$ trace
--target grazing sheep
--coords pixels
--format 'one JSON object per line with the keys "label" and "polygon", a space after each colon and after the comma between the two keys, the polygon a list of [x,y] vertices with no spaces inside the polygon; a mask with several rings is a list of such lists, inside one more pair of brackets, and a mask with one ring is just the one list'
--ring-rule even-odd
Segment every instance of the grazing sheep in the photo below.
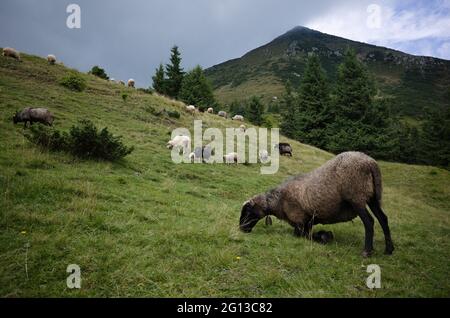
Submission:
{"label": "grazing sheep", "polygon": [[186,111],[192,114],[194,114],[196,111],[196,107],[193,105],[190,105],[186,106]]}
{"label": "grazing sheep", "polygon": [[51,54],[50,54],[46,56],[48,57],[47,58],[48,64],[53,65],[56,63],[56,59],[55,55]]}
{"label": "grazing sheep", "polygon": [[175,137],[167,143],[167,147],[168,149],[179,148],[181,147],[183,149],[183,153],[185,153],[186,149],[187,149],[191,142],[191,140],[189,136],[180,135]]}
{"label": "grazing sheep", "polygon": [[279,143],[274,145],[274,149],[278,148],[279,150],[280,155],[290,155],[292,158],[292,148],[290,144],[288,143]]}
{"label": "grazing sheep", "polygon": [[236,115],[232,117],[232,120],[243,121],[244,121],[244,117],[241,115]]}
{"label": "grazing sheep", "polygon": [[[208,146],[197,147],[193,150],[195,151],[190,154],[190,158],[192,162],[193,161],[198,158],[202,159],[202,162],[207,162],[213,154],[214,152],[210,145],[206,145]],[[191,157],[191,154],[192,155],[194,156]]]}
{"label": "grazing sheep", "polygon": [[224,111],[219,111],[218,114],[218,116],[222,117],[227,118],[227,113]]}
{"label": "grazing sheep", "polygon": [[233,152],[223,156],[224,162],[227,164],[236,163],[237,165],[238,159],[238,154],[235,152]]}
{"label": "grazing sheep", "polygon": [[110,78],[109,81],[115,83],[115,79],[114,78]]}
{"label": "grazing sheep", "polygon": [[125,82],[121,80],[120,79],[118,83],[121,85],[125,86]]}
{"label": "grazing sheep", "polygon": [[8,47],[4,48],[3,47],[3,51],[2,55],[6,57],[11,57],[16,59],[20,61],[20,59],[21,61],[20,54],[16,49]]}
{"label": "grazing sheep", "polygon": [[[394,249],[388,224],[388,219],[381,208],[382,186],[381,174],[377,162],[369,156],[359,152],[346,152],[340,154],[320,167],[306,174],[292,177],[279,186],[265,193],[257,195],[245,202],[242,208],[240,220],[240,229],[245,232],[250,232],[259,220],[267,216],[272,215],[287,222],[294,227],[294,232],[296,236],[310,237],[310,233],[314,224],[331,224],[349,221],[359,216],[365,226],[365,244],[363,256],[367,257],[372,253],[373,249],[374,220],[366,208],[366,203],[379,222],[383,230],[385,238],[385,254],[392,254]],[[332,239],[332,232],[321,232],[312,234],[312,239],[324,243]]]}
{"label": "grazing sheep", "polygon": [[211,107],[210,106],[207,110],[207,113],[212,113],[210,114],[214,113],[214,109]]}
{"label": "grazing sheep", "polygon": [[259,154],[260,160],[262,163],[266,163],[269,159],[269,155],[267,150],[261,150]]}
{"label": "grazing sheep", "polygon": [[239,127],[241,131],[241,132],[245,132],[246,130],[246,126],[242,124],[243,125],[239,125],[241,126]]}
{"label": "grazing sheep", "polygon": [[129,79],[127,83],[128,87],[134,88],[135,87],[135,83],[134,79]]}
{"label": "grazing sheep", "polygon": [[203,152],[203,162],[208,162],[212,155],[214,155],[214,151],[212,147],[211,149],[211,146],[207,145],[209,146],[203,146],[202,150]]}
{"label": "grazing sheep", "polygon": [[54,120],[54,116],[51,112],[44,108],[35,108],[27,107],[20,112],[16,112],[14,116],[13,115],[13,120],[14,124],[20,122],[24,122],[24,127],[26,127],[28,122],[30,123],[30,127],[34,122],[40,122],[51,127]]}

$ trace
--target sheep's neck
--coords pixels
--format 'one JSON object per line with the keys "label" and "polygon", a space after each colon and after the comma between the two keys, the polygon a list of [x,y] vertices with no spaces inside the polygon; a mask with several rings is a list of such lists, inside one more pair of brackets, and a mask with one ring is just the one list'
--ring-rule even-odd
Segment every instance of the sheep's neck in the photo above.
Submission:
{"label": "sheep's neck", "polygon": [[273,189],[266,193],[265,198],[266,196],[266,204],[265,211],[266,215],[272,215],[278,218],[279,219],[284,219],[283,214],[281,210],[280,209],[281,205],[279,203],[280,198],[280,194],[278,189]]}

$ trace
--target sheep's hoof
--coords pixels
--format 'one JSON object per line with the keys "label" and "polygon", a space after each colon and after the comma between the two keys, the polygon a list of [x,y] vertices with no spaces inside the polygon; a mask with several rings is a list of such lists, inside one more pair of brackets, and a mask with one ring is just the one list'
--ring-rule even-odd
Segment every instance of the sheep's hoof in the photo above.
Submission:
{"label": "sheep's hoof", "polygon": [[369,251],[365,250],[362,252],[362,256],[365,258],[369,258],[368,257],[372,256],[373,252],[374,251]]}
{"label": "sheep's hoof", "polygon": [[388,247],[387,246],[384,253],[387,255],[392,255],[393,251],[394,251],[394,247],[392,246]]}

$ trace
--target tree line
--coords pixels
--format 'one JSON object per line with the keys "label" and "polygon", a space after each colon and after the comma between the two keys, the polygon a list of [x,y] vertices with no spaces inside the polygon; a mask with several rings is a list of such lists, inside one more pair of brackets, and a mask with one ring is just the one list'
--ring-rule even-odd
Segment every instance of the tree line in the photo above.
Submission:
{"label": "tree line", "polygon": [[321,66],[319,57],[315,55],[310,56],[299,87],[294,88],[290,83],[286,83],[286,90],[281,105],[282,120],[281,125],[282,133],[291,138],[336,153],[350,150],[361,151],[380,159],[404,162],[435,165],[449,168],[450,160],[450,113],[449,108],[442,110],[428,110],[428,118],[422,123],[422,128],[409,125],[396,115],[391,113],[390,106],[393,100],[388,98],[383,98],[378,95],[374,79],[363,63],[358,60],[354,51],[349,49],[345,54],[343,61],[338,68],[337,79],[332,88],[327,79],[325,72]]}
{"label": "tree line", "polygon": [[153,82],[153,89],[160,94],[182,101],[187,104],[192,104],[198,107],[202,111],[209,107],[214,106],[217,104],[214,97],[212,87],[210,83],[206,78],[204,74],[203,69],[199,66],[194,67],[193,69],[186,73],[181,66],[181,55],[177,46],[174,46],[171,50],[170,62],[164,66],[162,63],[158,67],[155,72],[155,74],[152,78]]}
{"label": "tree line", "polygon": [[[236,101],[223,107],[232,115],[240,114],[255,125],[270,127],[277,126],[278,121],[283,135],[337,154],[344,151],[362,151],[378,159],[440,166],[448,169],[450,165],[450,107],[443,110],[429,110],[427,118],[423,121],[421,126],[412,126],[390,111],[393,99],[380,96],[372,76],[353,50],[348,49],[338,69],[336,83],[330,83],[317,55],[313,54],[308,57],[307,65],[299,86],[295,88],[287,81],[284,95],[280,100],[264,105],[260,97],[252,96],[245,101]],[[186,73],[181,66],[181,55],[176,45],[171,50],[170,62],[166,65],[160,64],[152,78],[154,90],[159,93],[199,107],[202,111],[211,106],[219,106],[213,95],[213,90],[201,67],[197,66]]]}

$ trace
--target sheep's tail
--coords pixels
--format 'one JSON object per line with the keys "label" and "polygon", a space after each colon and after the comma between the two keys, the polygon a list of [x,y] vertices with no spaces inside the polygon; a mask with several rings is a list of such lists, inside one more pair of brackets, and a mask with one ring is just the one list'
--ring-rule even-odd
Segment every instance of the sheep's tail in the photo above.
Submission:
{"label": "sheep's tail", "polygon": [[371,170],[372,177],[374,188],[374,195],[373,199],[375,199],[381,207],[382,199],[382,181],[381,172],[377,163],[374,161],[370,168]]}

